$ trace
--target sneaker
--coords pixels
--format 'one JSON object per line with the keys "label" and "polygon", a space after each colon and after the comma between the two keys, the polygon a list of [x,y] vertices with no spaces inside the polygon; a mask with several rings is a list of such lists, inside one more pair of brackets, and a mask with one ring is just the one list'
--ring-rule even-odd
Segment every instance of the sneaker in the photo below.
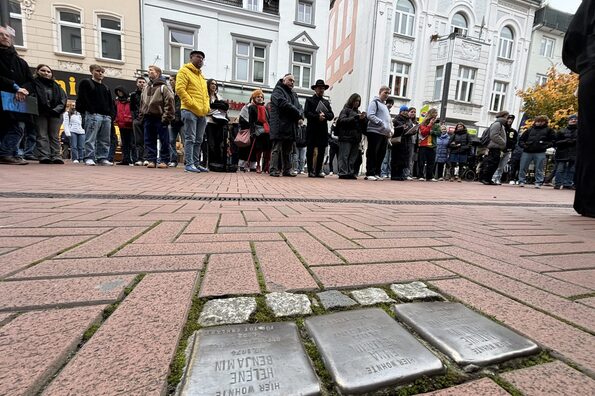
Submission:
{"label": "sneaker", "polygon": [[525,183],[521,182],[518,183],[519,187],[525,187]]}
{"label": "sneaker", "polygon": [[160,162],[157,166],[157,168],[161,169],[168,168],[168,165],[166,163],[162,162]]}
{"label": "sneaker", "polygon": [[332,176],[334,174],[331,170],[331,172],[329,172],[329,176]]}
{"label": "sneaker", "polygon": [[85,165],[91,166],[95,166],[96,165],[95,161],[91,159],[87,159],[86,161],[85,159]]}
{"label": "sneaker", "polygon": [[432,178],[431,181],[434,182],[438,182],[438,180],[434,178]]}
{"label": "sneaker", "polygon": [[536,189],[541,189],[541,185],[537,184],[533,187]]}
{"label": "sneaker", "polygon": [[143,162],[142,161],[138,161],[134,163],[134,166],[143,166]]}
{"label": "sneaker", "polygon": [[196,168],[201,172],[207,173],[209,172],[208,168],[204,167],[200,165],[197,165]]}
{"label": "sneaker", "polygon": [[363,179],[368,180],[374,181],[379,180],[374,176],[367,176]]}
{"label": "sneaker", "polygon": [[79,164],[80,163],[79,160],[73,160],[72,163],[75,164]]}
{"label": "sneaker", "polygon": [[517,183],[515,181],[511,181],[510,180],[509,185],[514,185]]}
{"label": "sneaker", "polygon": [[108,160],[106,159],[102,159],[104,160],[100,160],[99,163],[100,166],[113,166],[114,164]]}
{"label": "sneaker", "polygon": [[376,177],[376,180],[381,181],[385,180],[384,179],[384,177],[378,175],[374,176]]}
{"label": "sneaker", "polygon": [[149,165],[149,161],[146,161],[146,160],[141,164],[144,166],[148,166]]}
{"label": "sneaker", "polygon": [[440,181],[444,181],[444,179],[445,178],[441,177],[437,180]]}
{"label": "sneaker", "polygon": [[184,170],[185,172],[200,173],[200,170],[198,169],[193,165],[186,165],[184,168]]}
{"label": "sneaker", "polygon": [[425,178],[421,177],[417,179],[419,180],[417,181],[425,181]]}
{"label": "sneaker", "polygon": [[153,162],[147,162],[149,163],[145,166],[148,168],[156,168],[156,164]]}
{"label": "sneaker", "polygon": [[270,171],[269,176],[274,177],[279,177],[282,175],[278,172],[273,172],[275,171],[271,172]]}
{"label": "sneaker", "polygon": [[15,165],[25,165],[29,163],[25,160],[19,157],[5,156],[0,156],[0,164]]}
{"label": "sneaker", "polygon": [[178,166],[178,163],[174,162],[170,162],[166,165],[169,167],[170,167],[174,168]]}
{"label": "sneaker", "polygon": [[409,176],[405,179],[409,181],[414,180],[414,178],[410,176]]}

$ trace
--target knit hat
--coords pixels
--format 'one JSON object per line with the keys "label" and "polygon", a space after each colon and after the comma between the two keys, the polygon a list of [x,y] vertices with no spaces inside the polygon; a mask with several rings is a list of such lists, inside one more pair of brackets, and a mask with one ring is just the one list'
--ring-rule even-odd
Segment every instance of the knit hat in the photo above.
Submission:
{"label": "knit hat", "polygon": [[400,106],[399,112],[409,111],[409,108],[405,105],[401,105],[403,106]]}
{"label": "knit hat", "polygon": [[572,114],[574,115],[570,115],[568,118],[568,120],[574,119],[578,119],[578,118],[577,114]]}

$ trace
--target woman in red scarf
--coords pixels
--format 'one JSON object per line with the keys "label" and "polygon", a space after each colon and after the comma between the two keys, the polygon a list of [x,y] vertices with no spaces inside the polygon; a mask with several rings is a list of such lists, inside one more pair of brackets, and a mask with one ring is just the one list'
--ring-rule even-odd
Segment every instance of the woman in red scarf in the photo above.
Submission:
{"label": "woman in red scarf", "polygon": [[267,172],[270,154],[269,119],[268,111],[265,106],[264,93],[260,90],[255,90],[250,97],[250,102],[244,107],[240,113],[240,129],[244,129],[249,128],[251,132],[251,146],[239,148],[239,169],[242,171],[250,170],[260,173],[260,156],[264,153],[264,162],[263,167]]}

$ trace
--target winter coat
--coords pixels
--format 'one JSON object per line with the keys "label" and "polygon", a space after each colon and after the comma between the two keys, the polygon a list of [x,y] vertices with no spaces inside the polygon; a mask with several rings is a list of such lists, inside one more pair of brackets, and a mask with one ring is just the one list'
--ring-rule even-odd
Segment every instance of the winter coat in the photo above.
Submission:
{"label": "winter coat", "polygon": [[436,154],[435,163],[446,163],[448,159],[448,148],[451,138],[451,137],[448,133],[444,132],[436,139]]}
{"label": "winter coat", "polygon": [[[121,129],[131,129],[132,127],[133,116],[131,111],[130,98],[128,94],[122,86],[115,87],[116,96],[115,103],[116,109],[115,124]],[[120,91],[125,95],[121,96],[117,96],[117,91]]]}
{"label": "winter coat", "polygon": [[418,139],[418,143],[419,147],[423,147],[436,148],[436,141],[437,137],[441,135],[440,125],[435,122],[432,126],[428,125],[421,124],[419,128]]}
{"label": "winter coat", "polygon": [[455,131],[455,132],[450,139],[449,145],[450,153],[453,154],[461,154],[466,155],[469,153],[471,146],[471,139],[466,129]]}
{"label": "winter coat", "polygon": [[160,118],[163,124],[168,124],[175,118],[174,101],[174,95],[171,89],[167,86],[163,80],[155,80],[152,84],[144,89],[141,98],[141,117],[147,117]]}
{"label": "winter coat", "polygon": [[374,133],[386,136],[390,136],[391,132],[391,126],[392,120],[390,114],[390,112],[385,103],[381,101],[379,97],[374,97],[370,103],[367,110],[367,117],[369,121],[367,127],[367,133]]}
{"label": "winter coat", "polygon": [[47,79],[39,76],[34,79],[34,94],[37,98],[39,114],[41,116],[56,118],[60,118],[65,110],[66,106],[67,98],[66,94],[62,88],[52,79]]}
{"label": "winter coat", "polygon": [[576,160],[576,147],[578,131],[576,125],[572,126],[569,126],[566,128],[555,134],[554,141],[554,147],[556,148],[555,159],[557,161],[563,161]]}
{"label": "winter coat", "polygon": [[85,113],[94,114],[98,114],[112,117],[112,120],[115,116],[115,108],[111,91],[108,86],[102,83],[99,83],[91,79],[85,79],[80,82],[77,93],[76,108],[83,116]]}
{"label": "winter coat", "polygon": [[277,83],[271,95],[270,118],[270,140],[294,140],[298,125],[298,121],[303,118],[303,110],[296,93],[284,84],[281,78]]}
{"label": "winter coat", "polygon": [[366,129],[368,121],[367,118],[360,119],[361,112],[348,107],[344,107],[341,112],[337,120],[334,133],[338,138],[339,142],[348,142],[356,144],[359,144],[362,138],[363,133]]}
{"label": "winter coat", "polygon": [[490,125],[487,131],[483,131],[490,134],[490,141],[486,148],[490,149],[495,149],[506,150],[506,133],[504,125],[506,124],[506,118],[499,118]]}
{"label": "winter coat", "polygon": [[[304,114],[307,120],[307,141],[310,146],[326,147],[328,143],[328,121],[331,121],[335,118],[329,101],[316,95],[306,99],[304,109]],[[325,120],[321,121],[319,116],[320,112],[315,111],[321,101],[327,111],[324,110]]]}
{"label": "winter coat", "polygon": [[201,70],[197,68],[191,63],[186,63],[179,71],[176,77],[176,83],[175,90],[181,101],[181,109],[191,111],[196,117],[204,117],[210,112],[209,97],[206,81]]}
{"label": "winter coat", "polygon": [[[31,93],[33,89],[33,76],[26,61],[19,57],[14,47],[12,46],[8,48],[0,48],[0,90],[12,93],[16,93],[15,84],[21,88],[25,88]],[[3,124],[3,121],[9,119],[15,121],[27,121],[31,119],[30,115],[17,113],[0,111],[0,125]]]}
{"label": "winter coat", "polygon": [[140,119],[140,103],[142,94],[142,90],[137,89],[135,92],[131,93],[130,98],[130,107],[133,117],[136,121]]}
{"label": "winter coat", "polygon": [[569,25],[565,34],[562,55],[563,63],[572,71],[578,74],[582,75],[595,67],[595,25],[593,22],[595,18],[595,2],[591,1],[583,1],[577,10]]}
{"label": "winter coat", "polygon": [[516,146],[518,142],[518,132],[513,128],[507,128],[505,125],[506,135],[506,151],[513,151]]}
{"label": "winter coat", "polygon": [[80,135],[85,134],[85,130],[82,127],[82,117],[80,113],[75,111],[71,116],[68,111],[63,114],[63,123],[64,131],[65,135],[69,137],[73,134]]}
{"label": "winter coat", "polygon": [[544,153],[548,147],[552,147],[554,139],[554,131],[546,125],[538,127],[534,126],[527,130],[519,139],[519,144],[523,149],[524,152],[531,153]]}

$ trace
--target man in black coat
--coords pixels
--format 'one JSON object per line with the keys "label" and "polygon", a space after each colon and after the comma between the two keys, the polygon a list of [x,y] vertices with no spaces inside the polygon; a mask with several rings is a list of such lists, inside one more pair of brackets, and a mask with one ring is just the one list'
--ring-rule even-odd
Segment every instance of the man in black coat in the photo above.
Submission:
{"label": "man in black coat", "polygon": [[303,117],[303,110],[296,94],[293,90],[295,80],[293,75],[287,74],[277,82],[271,96],[270,117],[270,138],[272,142],[272,146],[271,161],[269,175],[275,177],[279,177],[281,173],[279,168],[281,168],[283,176],[291,176],[293,177],[297,175],[292,169],[292,163],[290,159],[297,128]]}
{"label": "man in black coat", "polygon": [[[26,61],[19,57],[12,43],[12,36],[5,27],[0,27],[0,90],[5,92],[14,93],[17,101],[24,101],[32,90],[33,76]],[[24,130],[24,124],[30,117],[29,115],[4,111],[0,111],[0,164],[19,165],[26,165],[28,162],[17,156],[18,146],[23,136]]]}
{"label": "man in black coat", "polygon": [[562,56],[564,64],[572,71],[579,74],[580,78],[578,93],[578,98],[580,113],[578,123],[577,153],[575,178],[576,184],[576,191],[574,203],[574,209],[582,216],[595,217],[595,158],[593,154],[595,150],[595,42],[593,38],[595,34],[595,0],[583,0],[572,20],[565,36]]}
{"label": "man in black coat", "polygon": [[[323,178],[322,168],[324,157],[324,153],[328,144],[328,121],[333,120],[334,115],[329,101],[323,98],[324,92],[330,87],[322,80],[317,80],[315,85],[311,87],[316,93],[305,101],[304,111],[307,122],[307,164],[309,177],[319,177]],[[314,165],[314,158],[316,160]]]}
{"label": "man in black coat", "polygon": [[144,138],[144,131],[143,122],[140,116],[140,102],[143,89],[146,87],[147,83],[144,77],[137,77],[136,82],[137,90],[130,95],[130,107],[133,117],[133,140],[132,160],[136,166],[142,166],[145,159]]}

